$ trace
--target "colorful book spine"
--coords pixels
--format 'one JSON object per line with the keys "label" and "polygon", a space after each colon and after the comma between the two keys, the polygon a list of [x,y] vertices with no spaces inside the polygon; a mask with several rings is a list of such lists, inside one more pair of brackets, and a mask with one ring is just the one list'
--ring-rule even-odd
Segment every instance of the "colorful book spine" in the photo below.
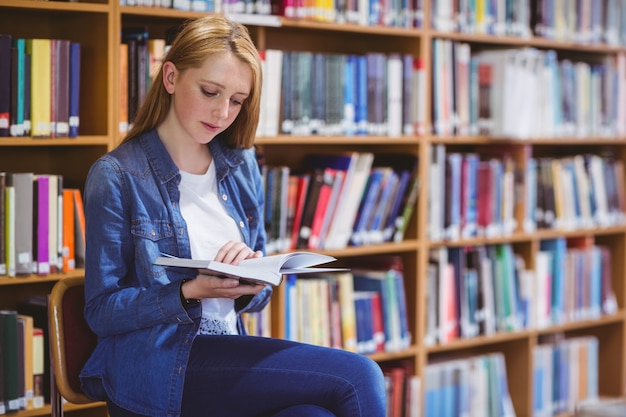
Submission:
{"label": "colorful book spine", "polygon": [[51,137],[51,88],[52,84],[51,75],[51,39],[28,39],[26,43],[27,52],[31,58],[31,112],[30,116],[31,124],[31,136],[36,137]]}

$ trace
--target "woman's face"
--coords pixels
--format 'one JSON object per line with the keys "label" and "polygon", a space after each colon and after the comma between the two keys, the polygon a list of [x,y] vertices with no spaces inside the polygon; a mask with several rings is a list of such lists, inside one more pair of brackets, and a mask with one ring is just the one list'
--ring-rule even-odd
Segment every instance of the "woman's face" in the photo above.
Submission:
{"label": "woman's face", "polygon": [[231,125],[241,110],[243,102],[250,93],[252,85],[252,72],[248,65],[243,62],[231,53],[225,52],[210,56],[200,68],[192,68],[180,73],[171,62],[165,63],[163,68],[164,82],[166,89],[172,96],[171,106],[165,123],[173,124],[177,131],[187,136],[187,139],[204,144],[210,142],[213,138]]}

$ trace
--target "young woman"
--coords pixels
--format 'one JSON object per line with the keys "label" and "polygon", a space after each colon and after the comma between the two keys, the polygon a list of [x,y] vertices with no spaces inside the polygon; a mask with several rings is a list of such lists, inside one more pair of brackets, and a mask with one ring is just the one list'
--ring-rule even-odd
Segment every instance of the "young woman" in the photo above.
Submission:
{"label": "young woman", "polygon": [[85,284],[87,321],[100,340],[81,375],[84,390],[94,399],[107,401],[110,416],[207,416],[230,417],[293,416],[384,417],[384,384],[380,368],[371,359],[344,351],[275,339],[246,336],[239,317],[242,312],[260,311],[269,301],[271,287],[240,285],[238,280],[204,275],[195,276],[151,264],[163,253],[179,257],[212,259],[235,264],[246,258],[264,256],[263,187],[253,148],[260,107],[261,67],[258,54],[245,27],[223,17],[209,16],[188,22],[177,35],[128,135],[117,148],[100,158],[90,170],[85,187],[85,207],[87,234]]}

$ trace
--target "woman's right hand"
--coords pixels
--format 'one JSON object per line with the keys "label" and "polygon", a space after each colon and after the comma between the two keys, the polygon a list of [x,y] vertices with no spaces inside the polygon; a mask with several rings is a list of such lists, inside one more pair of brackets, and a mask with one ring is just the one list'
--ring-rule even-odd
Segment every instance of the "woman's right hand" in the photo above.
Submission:
{"label": "woman's right hand", "polygon": [[228,278],[205,274],[199,274],[195,279],[187,281],[183,284],[181,290],[185,298],[195,299],[210,298],[227,298],[236,299],[244,295],[256,295],[264,288],[265,284],[251,284],[249,280],[242,284],[239,279],[233,278]]}

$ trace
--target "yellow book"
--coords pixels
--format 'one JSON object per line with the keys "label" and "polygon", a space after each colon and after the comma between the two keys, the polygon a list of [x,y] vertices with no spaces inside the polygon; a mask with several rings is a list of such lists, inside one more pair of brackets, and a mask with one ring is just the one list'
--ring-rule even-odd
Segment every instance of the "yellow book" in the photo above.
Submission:
{"label": "yellow book", "polygon": [[148,39],[148,45],[150,61],[150,70],[151,80],[153,83],[157,75],[160,69],[162,61],[165,55],[166,47],[166,43],[165,39]]}
{"label": "yellow book", "polygon": [[342,333],[343,339],[343,348],[348,351],[355,352],[357,351],[356,317],[354,302],[354,297],[353,276],[351,272],[344,272],[336,275],[336,278],[339,284],[341,312]]}
{"label": "yellow book", "polygon": [[24,391],[25,405],[26,409],[30,409],[34,408],[33,400],[34,396],[34,365],[33,360],[34,356],[33,349],[34,345],[33,344],[34,320],[31,316],[19,314],[18,316],[18,320],[24,323],[24,338],[23,342],[24,366],[23,370],[24,376]]}
{"label": "yellow book", "polygon": [[51,133],[51,45],[50,39],[27,39],[26,44],[26,51],[31,55],[31,136],[36,137],[50,137]]}

